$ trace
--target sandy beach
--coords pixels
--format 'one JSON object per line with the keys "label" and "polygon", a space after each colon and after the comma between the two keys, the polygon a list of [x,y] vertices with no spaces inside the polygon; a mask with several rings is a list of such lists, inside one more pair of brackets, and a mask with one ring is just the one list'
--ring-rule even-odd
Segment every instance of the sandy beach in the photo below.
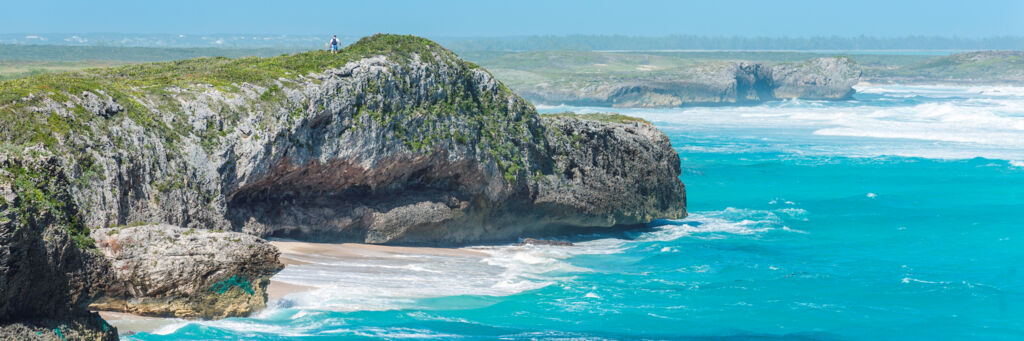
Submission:
{"label": "sandy beach", "polygon": [[454,248],[419,247],[393,246],[353,243],[314,243],[285,240],[273,240],[270,242],[281,250],[281,261],[286,264],[294,264],[302,261],[300,256],[311,255],[324,255],[346,257],[375,257],[397,255],[425,255],[484,258],[488,254],[468,249]]}
{"label": "sandy beach", "polygon": [[118,333],[122,335],[138,333],[139,332],[151,332],[166,326],[186,321],[178,318],[150,317],[118,312],[106,311],[99,311],[100,316],[110,324],[118,329]]}
{"label": "sandy beach", "polygon": [[[467,249],[420,247],[390,246],[353,243],[314,243],[285,240],[270,240],[281,252],[280,260],[285,266],[308,265],[319,257],[328,257],[334,261],[352,260],[354,262],[371,258],[379,258],[399,256],[438,256],[468,258],[483,258],[488,256],[486,253]],[[165,326],[183,322],[188,320],[175,318],[149,317],[117,312],[99,311],[100,315],[123,334],[129,334],[139,332],[151,332]],[[283,282],[272,278],[267,288],[268,300],[268,306],[274,302],[288,295],[317,289],[316,287]]]}

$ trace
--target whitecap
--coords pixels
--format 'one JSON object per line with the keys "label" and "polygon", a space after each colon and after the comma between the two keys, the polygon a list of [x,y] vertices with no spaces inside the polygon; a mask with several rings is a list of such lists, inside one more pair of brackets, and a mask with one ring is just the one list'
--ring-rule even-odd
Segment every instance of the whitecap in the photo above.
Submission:
{"label": "whitecap", "polygon": [[[659,127],[669,132],[682,131],[688,136],[701,136],[693,132],[707,132],[718,136],[726,134],[759,141],[786,141],[766,144],[739,142],[725,146],[684,145],[676,148],[683,152],[755,152],[775,148],[775,151],[859,157],[890,156],[920,157],[942,159],[962,159],[978,157],[1024,161],[1024,87],[978,86],[858,86],[858,103],[817,101],[779,101],[744,107],[699,107],[648,109],[618,109],[622,113],[657,122]],[[607,108],[558,106],[544,109],[563,111],[607,111]]]}

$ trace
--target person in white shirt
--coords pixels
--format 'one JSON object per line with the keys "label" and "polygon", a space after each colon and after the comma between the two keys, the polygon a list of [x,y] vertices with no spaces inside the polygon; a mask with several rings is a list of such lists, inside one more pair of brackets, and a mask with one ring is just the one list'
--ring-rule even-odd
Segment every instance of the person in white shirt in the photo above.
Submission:
{"label": "person in white shirt", "polygon": [[329,44],[330,44],[330,49],[331,53],[337,53],[338,51],[339,41],[336,35],[334,35]]}

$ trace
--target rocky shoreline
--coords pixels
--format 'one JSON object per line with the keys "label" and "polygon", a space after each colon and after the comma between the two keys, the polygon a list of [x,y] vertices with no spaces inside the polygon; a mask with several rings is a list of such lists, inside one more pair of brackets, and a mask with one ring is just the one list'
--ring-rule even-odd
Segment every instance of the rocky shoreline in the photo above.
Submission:
{"label": "rocky shoreline", "polygon": [[111,284],[104,291],[101,298],[90,304],[92,310],[115,311],[147,316],[215,319],[234,316],[244,316],[264,308],[267,300],[266,288],[270,277],[284,267],[278,260],[279,251],[264,240],[247,234],[236,232],[187,229],[165,224],[94,229],[91,234],[105,258],[111,262]]}
{"label": "rocky shoreline", "polygon": [[685,188],[679,178],[681,161],[664,134],[645,122],[601,122],[574,116],[544,117],[485,71],[424,38],[380,35],[366,38],[335,55],[317,52],[263,59],[207,59],[141,65],[79,73],[44,75],[0,84],[4,125],[18,130],[1,130],[0,167],[0,274],[0,337],[17,336],[52,321],[65,321],[86,338],[116,339],[116,328],[72,321],[103,321],[88,308],[157,316],[216,318],[246,315],[266,305],[268,278],[282,268],[278,250],[261,238],[283,237],[312,241],[437,245],[504,242],[604,228],[632,228],[660,218],[683,218],[686,214]]}
{"label": "rocky shoreline", "polygon": [[524,97],[535,104],[615,107],[624,108],[644,108],[754,104],[769,101],[787,99],[828,100],[844,100],[852,98],[855,91],[853,87],[860,79],[862,72],[860,68],[852,59],[845,57],[814,58],[801,63],[770,64],[741,62],[716,62],[696,65],[682,70],[668,71],[647,76],[631,76],[620,79],[614,74],[598,73],[590,78],[584,78],[578,82],[513,84],[514,89]]}

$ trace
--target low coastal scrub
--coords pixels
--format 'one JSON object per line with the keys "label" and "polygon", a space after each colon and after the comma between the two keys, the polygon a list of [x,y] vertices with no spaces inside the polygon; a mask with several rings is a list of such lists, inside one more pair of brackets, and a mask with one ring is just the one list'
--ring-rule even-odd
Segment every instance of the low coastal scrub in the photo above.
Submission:
{"label": "low coastal scrub", "polygon": [[[73,110],[81,115],[70,117],[54,117],[33,113],[26,115],[25,108],[41,106],[46,98],[62,104],[86,91],[101,91],[124,107],[124,115],[151,131],[157,132],[169,142],[174,142],[191,129],[186,124],[164,123],[159,115],[137,101],[144,97],[164,97],[168,87],[190,88],[198,84],[211,85],[223,90],[236,90],[239,83],[265,85],[281,77],[296,77],[323,70],[342,66],[349,62],[375,55],[386,55],[397,61],[407,61],[413,53],[423,58],[432,58],[432,54],[443,48],[427,39],[411,36],[385,35],[366,37],[335,55],[321,50],[269,58],[250,57],[237,59],[218,57],[132,65],[111,68],[39,75],[0,82],[0,139],[7,143],[18,144],[41,143],[51,148],[60,140],[70,139],[72,131],[89,134],[104,132],[91,130],[92,123],[106,124],[96,121],[99,117],[87,114],[84,107],[78,106]],[[266,95],[269,99],[275,95],[272,91]]]}

